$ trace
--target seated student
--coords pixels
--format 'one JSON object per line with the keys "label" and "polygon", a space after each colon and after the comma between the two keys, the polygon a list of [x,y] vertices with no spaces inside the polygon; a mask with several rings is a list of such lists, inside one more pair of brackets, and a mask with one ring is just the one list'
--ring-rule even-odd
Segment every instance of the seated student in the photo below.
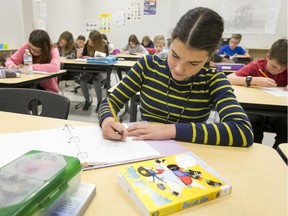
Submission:
{"label": "seated student", "polygon": [[231,39],[230,37],[229,45],[225,45],[220,48],[218,52],[219,55],[227,55],[231,57],[231,56],[240,55],[244,55],[249,56],[246,52],[242,47],[238,46],[239,45],[242,38],[242,35],[240,34],[232,34]]}
{"label": "seated student", "polygon": [[[227,76],[231,84],[237,85],[248,86],[256,86],[273,87],[280,86],[284,87],[284,90],[288,91],[287,80],[287,39],[280,39],[274,42],[267,55],[265,59],[260,59],[254,62],[252,62],[243,68],[238,71]],[[276,132],[275,142],[273,148],[277,149],[277,148],[280,143],[287,143],[287,118],[279,117],[264,116],[255,114],[249,114],[248,116],[252,124],[254,132],[254,142],[258,143],[262,143],[265,126],[267,124],[271,125]]]}
{"label": "seated student", "polygon": [[[102,100],[102,92],[101,81],[105,79],[104,73],[85,73],[80,79],[80,84],[83,95],[85,99],[85,103],[83,109],[81,110],[86,111],[87,111],[93,102],[90,99],[88,84],[89,81],[93,80],[93,84],[95,89],[97,100],[97,106],[95,111],[98,112],[99,107],[100,103]],[[96,30],[94,30],[90,32],[88,41],[85,45],[83,52],[83,58],[94,57],[95,50],[96,51],[106,53],[107,57],[109,54],[109,50],[108,46],[103,40],[100,32]]]}
{"label": "seated student", "polygon": [[[134,34],[133,34],[129,36],[128,43],[121,51],[121,53],[128,54],[142,54],[149,55],[149,53],[144,46],[141,45],[136,35]],[[117,70],[117,74],[120,80],[122,80],[122,69],[118,68]]]}
{"label": "seated student", "polygon": [[146,35],[146,37],[145,35],[142,39],[142,43],[140,44],[146,48],[154,48],[154,44],[152,40],[151,40],[149,36]]}
{"label": "seated student", "polygon": [[[133,136],[133,140],[148,140],[173,139],[187,142],[229,146],[249,146],[253,144],[253,133],[251,125],[247,116],[235,97],[231,86],[224,73],[216,71],[208,66],[210,57],[215,52],[221,39],[224,28],[223,19],[214,11],[207,8],[197,7],[189,11],[181,17],[172,33],[170,50],[168,58],[164,60],[154,55],[146,55],[136,63],[109,96],[101,102],[99,113],[99,120],[102,130],[102,134],[105,139],[123,140],[128,136]],[[141,117],[144,122],[135,123],[127,128],[113,118],[111,107],[116,113],[138,92],[140,92],[140,107]],[[220,123],[206,123],[213,108],[217,110],[220,116]],[[151,124],[146,122],[155,122]]]}
{"label": "seated student", "polygon": [[102,34],[104,33],[100,34],[102,35],[103,41],[107,44],[109,49],[109,53],[112,53],[115,48],[113,44],[108,41],[106,34]]}
{"label": "seated student", "polygon": [[[7,59],[5,64],[7,68],[11,69],[15,69],[19,68],[22,63],[23,65],[23,56],[25,49],[29,49],[31,54],[32,54],[33,62],[32,66],[33,70],[39,71],[52,72],[58,72],[60,69],[60,59],[58,49],[52,44],[49,36],[46,31],[37,29],[32,31],[29,36],[29,41],[20,47],[12,56]],[[56,77],[41,81],[40,82],[38,88],[57,93],[59,92],[57,77]]]}
{"label": "seated student", "polygon": [[133,34],[129,36],[128,43],[121,51],[121,53],[130,54],[135,54],[135,53],[139,54],[143,54],[147,55],[149,54],[147,50],[146,50],[144,46],[141,45],[136,35],[134,34]]}
{"label": "seated student", "polygon": [[162,35],[156,35],[154,38],[154,47],[155,51],[154,55],[157,55],[163,51],[165,46],[165,37]]}
{"label": "seated student", "polygon": [[85,36],[81,35],[80,35],[77,37],[76,44],[77,58],[81,58],[83,57],[82,53],[84,48],[86,39]]}
{"label": "seated student", "polygon": [[57,49],[58,47],[60,57],[65,57],[68,59],[75,59],[76,57],[76,49],[75,47],[73,35],[68,31],[64,31],[59,37],[57,44]]}
{"label": "seated student", "polygon": [[164,48],[161,52],[157,54],[158,57],[162,59],[167,59],[171,43],[171,39],[169,37],[167,40],[167,46],[165,47]]}

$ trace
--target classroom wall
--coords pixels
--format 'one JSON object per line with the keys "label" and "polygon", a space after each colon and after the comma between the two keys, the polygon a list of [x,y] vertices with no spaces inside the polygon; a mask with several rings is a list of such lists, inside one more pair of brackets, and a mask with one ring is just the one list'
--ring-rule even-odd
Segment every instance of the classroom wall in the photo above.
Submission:
{"label": "classroom wall", "polygon": [[[118,26],[112,25],[112,31],[107,33],[108,40],[117,48],[122,48],[128,43],[128,39],[131,34],[136,34],[136,35],[141,43],[143,35],[149,35],[152,41],[155,35],[162,34],[166,37],[169,36],[168,26],[171,14],[171,4],[172,0],[157,0],[157,8],[156,15],[146,16],[146,15],[141,17],[143,18],[139,21],[127,21],[125,26]],[[96,20],[99,13],[112,13],[113,15],[113,10],[118,9],[123,9],[127,8],[129,0],[85,0],[85,19],[89,21],[90,20]]]}
{"label": "classroom wall", "polygon": [[24,29],[22,19],[22,0],[0,0],[1,9],[0,16],[1,23],[0,26],[0,43],[8,43],[9,48],[17,48],[23,43],[24,35]]}
{"label": "classroom wall", "polygon": [[[80,34],[86,34],[85,23],[90,20],[96,20],[99,13],[113,13],[113,9],[126,9],[130,0],[64,0],[46,0],[47,8],[47,15],[46,20],[47,30],[53,42],[57,41],[59,36],[62,32],[67,30],[72,32],[75,38]],[[143,16],[141,20],[133,22],[126,22],[125,26],[120,27],[112,25],[112,31],[107,34],[109,40],[114,44],[116,48],[122,48],[127,42],[129,35],[135,33],[140,41],[144,35],[148,34],[152,38],[157,34],[163,34],[167,39],[171,31],[181,16],[189,9],[199,6],[209,7],[219,12],[221,0],[182,0],[178,1],[168,0],[157,0],[157,11],[156,15],[147,16]],[[23,2],[40,1],[42,0],[0,0],[1,6],[1,11],[0,16],[1,22],[0,43],[8,43],[10,48],[17,48],[23,43],[28,40],[28,36],[30,31],[28,28],[31,24],[31,13],[32,9],[23,4]],[[272,35],[255,35],[243,34],[241,45],[245,47],[262,48],[269,48],[274,41],[282,37],[287,37],[287,0],[282,0],[282,6],[279,14],[279,18],[276,30],[276,34]],[[224,37],[230,37],[230,33],[228,34],[224,32]]]}
{"label": "classroom wall", "polygon": [[85,34],[85,26],[84,26],[86,1],[80,0],[46,0],[47,8],[47,30],[53,42],[57,42],[59,37],[62,32],[66,31],[70,31],[73,35],[75,39],[81,34]]}
{"label": "classroom wall", "polygon": [[[287,0],[282,0],[281,8],[280,10],[279,17],[276,29],[276,33],[274,35],[254,34],[242,34],[241,46],[245,48],[270,48],[273,42],[280,38],[287,37]],[[173,10],[173,14],[171,10],[170,24],[169,28],[171,29],[176,23],[182,14],[183,14],[189,9],[200,6],[204,7],[208,7],[214,10],[219,13],[220,8],[221,0],[183,0],[179,1],[172,1],[171,8],[177,8],[177,10]],[[230,37],[232,33],[226,33],[224,29],[223,37]],[[246,1],[251,3],[251,0],[241,0]],[[230,7],[233,7],[232,3]],[[266,16],[270,16],[267,13]]]}

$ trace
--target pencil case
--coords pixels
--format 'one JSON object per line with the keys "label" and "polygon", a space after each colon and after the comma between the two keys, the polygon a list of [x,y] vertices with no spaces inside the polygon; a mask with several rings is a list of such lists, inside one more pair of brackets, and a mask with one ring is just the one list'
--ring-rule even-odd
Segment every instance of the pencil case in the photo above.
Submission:
{"label": "pencil case", "polygon": [[11,216],[18,215],[24,216],[37,215],[51,215],[54,210],[65,200],[71,195],[74,190],[80,185],[81,175],[81,166],[78,158],[47,152],[32,150],[4,166],[0,170],[0,215],[7,215]]}
{"label": "pencil case", "polygon": [[21,77],[21,74],[19,70],[7,69],[3,67],[1,68],[0,69],[0,78],[16,78]]}

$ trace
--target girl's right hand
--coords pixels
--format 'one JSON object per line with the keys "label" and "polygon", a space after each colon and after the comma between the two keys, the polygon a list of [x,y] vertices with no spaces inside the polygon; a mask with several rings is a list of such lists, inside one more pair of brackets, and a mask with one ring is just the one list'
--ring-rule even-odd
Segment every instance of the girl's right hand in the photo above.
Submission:
{"label": "girl's right hand", "polygon": [[102,121],[102,134],[103,138],[113,140],[125,140],[128,135],[128,131],[126,129],[122,124],[116,121],[115,120],[113,117],[108,117]]}

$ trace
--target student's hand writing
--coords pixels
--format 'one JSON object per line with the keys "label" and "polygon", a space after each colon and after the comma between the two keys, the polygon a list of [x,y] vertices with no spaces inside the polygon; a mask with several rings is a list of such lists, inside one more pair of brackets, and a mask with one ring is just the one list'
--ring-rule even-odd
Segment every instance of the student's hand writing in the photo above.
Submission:
{"label": "student's hand writing", "polygon": [[102,123],[102,135],[105,139],[116,140],[125,140],[128,134],[128,133],[125,127],[120,123],[115,121],[116,120],[112,117],[107,117]]}
{"label": "student's hand writing", "polygon": [[150,139],[154,140],[165,139],[171,139],[175,138],[176,134],[176,129],[174,124],[152,124],[142,123],[138,123],[131,126],[127,129],[128,133],[128,136],[132,136],[134,137],[133,140],[145,140]]}
{"label": "student's hand writing", "polygon": [[276,80],[270,79],[272,78],[260,77],[253,77],[251,84],[264,87],[276,87],[277,85],[275,81]]}

